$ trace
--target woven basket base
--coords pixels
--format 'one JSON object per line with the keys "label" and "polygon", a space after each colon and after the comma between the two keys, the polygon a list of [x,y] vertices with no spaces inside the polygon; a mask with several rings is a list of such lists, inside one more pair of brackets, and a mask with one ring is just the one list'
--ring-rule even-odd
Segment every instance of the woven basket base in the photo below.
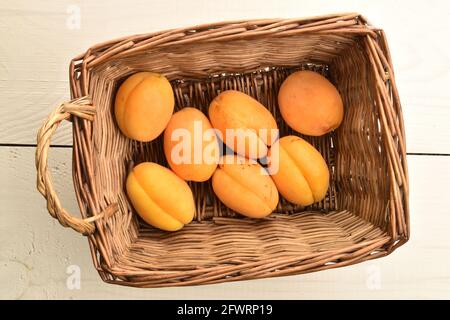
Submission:
{"label": "woven basket base", "polygon": [[[177,285],[191,285],[197,282],[205,282],[205,278],[209,278],[210,283],[227,281],[225,275],[240,280],[256,278],[260,275],[266,277],[299,273],[299,269],[321,258],[328,260],[327,264],[331,267],[333,263],[341,262],[351,258],[361,247],[365,248],[371,243],[386,242],[391,240],[383,231],[348,211],[336,211],[327,213],[309,211],[291,215],[275,214],[263,220],[258,220],[217,217],[211,221],[193,222],[177,233],[166,233],[149,227],[143,222],[140,226],[139,237],[117,261],[118,269],[111,268],[110,272],[124,281],[123,285],[134,285],[151,287]],[[125,264],[129,270],[123,270]]]}

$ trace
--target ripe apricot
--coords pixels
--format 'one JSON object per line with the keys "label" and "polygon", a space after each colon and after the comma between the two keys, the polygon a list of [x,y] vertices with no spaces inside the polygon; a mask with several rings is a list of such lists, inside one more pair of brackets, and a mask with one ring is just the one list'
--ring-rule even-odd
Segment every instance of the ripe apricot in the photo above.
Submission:
{"label": "ripe apricot", "polygon": [[281,86],[278,95],[278,103],[282,117],[291,128],[300,133],[313,136],[320,136],[329,132],[337,128],[342,123],[344,113],[343,104],[340,94],[333,84],[320,74],[310,71],[298,71],[287,77]]}
{"label": "ripe apricot", "polygon": [[145,222],[157,228],[168,231],[176,231],[192,221],[195,210],[194,198],[191,190],[187,183],[169,169],[155,163],[149,162],[144,162],[134,167],[127,177],[126,186],[127,193],[132,205]]}
{"label": "ripe apricot", "polygon": [[240,156],[232,155],[225,155],[222,159],[212,178],[212,186],[215,193],[220,200],[229,208],[243,215],[253,218],[261,218],[270,214],[277,207],[279,196],[276,187],[270,176],[264,173],[264,169],[254,160],[244,158]]}
{"label": "ripe apricot", "polygon": [[258,159],[267,155],[267,149],[277,137],[277,125],[275,120],[269,110],[256,100],[247,94],[233,90],[228,90],[221,93],[210,102],[209,111],[209,116],[212,126],[219,130],[226,145],[232,149],[237,153],[248,158]]}
{"label": "ripe apricot", "polygon": [[[275,183],[280,194],[287,200],[293,203],[305,206],[310,205],[321,200],[325,197],[329,184],[329,171],[326,162],[318,150],[302,138],[295,136],[286,136],[281,138],[277,144],[272,146],[268,153],[270,161],[275,161],[278,168],[271,177]],[[278,155],[274,152],[278,150]]]}
{"label": "ripe apricot", "polygon": [[149,72],[139,72],[126,79],[118,89],[115,99],[115,117],[118,125],[123,134],[129,138],[139,141],[146,142],[150,141],[158,137],[163,131],[171,117],[174,107],[174,94],[171,86],[169,82],[163,75]]}
{"label": "ripe apricot", "polygon": [[200,110],[191,107],[181,109],[172,116],[164,132],[164,149],[165,155],[170,167],[178,176],[187,181],[195,181],[200,182],[208,180],[212,175],[216,169],[219,157],[219,146],[217,141],[217,137],[208,119]]}

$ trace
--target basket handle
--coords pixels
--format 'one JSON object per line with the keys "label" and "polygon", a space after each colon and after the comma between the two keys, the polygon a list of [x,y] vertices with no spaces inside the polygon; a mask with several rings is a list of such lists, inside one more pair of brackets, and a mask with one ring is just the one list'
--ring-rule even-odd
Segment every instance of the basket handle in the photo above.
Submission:
{"label": "basket handle", "polygon": [[53,183],[48,168],[48,154],[51,138],[53,134],[63,120],[68,120],[72,116],[79,117],[91,121],[93,120],[95,113],[95,108],[91,105],[90,101],[86,96],[72,101],[60,104],[49,116],[38,132],[37,137],[36,157],[37,181],[37,188],[47,201],[47,208],[52,217],[56,218],[63,226],[72,228],[76,231],[85,235],[92,234],[95,230],[94,221],[112,215],[117,209],[117,204],[111,205],[99,214],[85,219],[78,218],[72,215],[63,208],[54,188]]}

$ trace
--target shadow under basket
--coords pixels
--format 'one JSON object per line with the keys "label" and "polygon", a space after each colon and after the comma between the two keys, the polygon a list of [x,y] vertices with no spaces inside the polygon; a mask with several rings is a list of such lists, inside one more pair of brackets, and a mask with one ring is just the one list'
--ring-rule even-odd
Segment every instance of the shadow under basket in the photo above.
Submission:
{"label": "shadow under basket", "polygon": [[[299,274],[343,266],[387,255],[409,239],[408,184],[403,118],[386,39],[383,31],[373,27],[360,14],[339,14],[318,17],[283,20],[276,19],[219,23],[127,37],[96,45],[70,63],[70,77],[72,101],[58,105],[39,132],[36,159],[39,191],[46,197],[49,211],[60,223],[88,236],[93,261],[102,279],[110,283],[140,287],[156,287],[204,284]],[[141,143],[125,138],[118,129],[113,114],[114,96],[119,85],[127,76],[140,71],[150,71],[164,74],[172,83],[176,100],[176,110],[187,106],[199,108],[206,114],[210,101],[223,90],[235,89],[253,96],[271,111],[277,121],[281,135],[294,134],[280,116],[277,103],[277,93],[282,82],[290,73],[303,69],[315,70],[328,78],[338,89],[344,101],[345,115],[343,123],[336,131],[321,137],[304,137],[320,151],[329,165],[330,187],[324,200],[309,207],[294,206],[281,198],[275,213],[262,220],[254,220],[243,217],[226,208],[213,194],[210,182],[190,184],[196,203],[196,215],[193,222],[175,233],[163,232],[147,225],[135,214],[125,193],[124,183],[131,165],[144,161],[151,161],[166,165],[161,137],[149,143]],[[53,187],[47,166],[48,149],[52,135],[62,120],[73,121],[73,180],[82,218],[78,218],[64,210]]]}

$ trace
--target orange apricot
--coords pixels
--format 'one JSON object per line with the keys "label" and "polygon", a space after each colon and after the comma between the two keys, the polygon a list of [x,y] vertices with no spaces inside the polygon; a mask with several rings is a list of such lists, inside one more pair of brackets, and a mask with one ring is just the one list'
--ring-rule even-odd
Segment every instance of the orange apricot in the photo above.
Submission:
{"label": "orange apricot", "polygon": [[176,231],[192,221],[195,210],[194,198],[191,190],[187,183],[169,169],[158,164],[150,162],[144,162],[134,167],[127,177],[126,184],[127,194],[134,208],[144,221],[157,228],[168,231]]}
{"label": "orange apricot", "polygon": [[214,191],[217,196],[226,206],[235,211],[250,218],[261,218],[270,214],[277,206],[279,197],[278,192],[274,183],[263,167],[260,166],[255,160],[249,159],[234,155],[225,155],[222,159],[212,178],[212,186]]}
{"label": "orange apricot", "polygon": [[161,134],[169,121],[174,109],[174,94],[171,86],[169,82],[163,75],[149,72],[139,72],[127,78],[118,89],[115,99],[115,117],[118,125],[123,134],[129,138],[139,141],[146,142],[153,140]]}
{"label": "orange apricot", "polygon": [[325,197],[329,184],[329,171],[326,162],[318,150],[302,138],[295,136],[286,136],[281,138],[277,144],[272,146],[268,154],[270,161],[278,162],[273,167],[278,169],[271,176],[276,185],[279,192],[285,199],[293,203],[305,206],[310,205],[321,200]]}
{"label": "orange apricot", "polygon": [[316,72],[308,71],[298,71],[287,77],[281,86],[278,95],[278,102],[281,114],[286,123],[293,129],[298,132],[306,135],[319,136],[323,135],[339,127],[343,119],[344,113],[343,103],[340,94],[334,85],[324,77]]}
{"label": "orange apricot", "polygon": [[209,116],[212,126],[219,130],[226,145],[232,149],[237,153],[248,158],[258,159],[267,155],[267,147],[278,137],[276,121],[269,110],[256,100],[247,94],[233,90],[228,90],[221,93],[210,102],[209,111]]}
{"label": "orange apricot", "polygon": [[200,182],[208,180],[212,175],[216,169],[219,157],[219,147],[216,135],[207,117],[198,109],[189,107],[181,109],[172,116],[164,132],[164,150],[166,158],[170,167],[178,176],[187,181],[195,181]]}

